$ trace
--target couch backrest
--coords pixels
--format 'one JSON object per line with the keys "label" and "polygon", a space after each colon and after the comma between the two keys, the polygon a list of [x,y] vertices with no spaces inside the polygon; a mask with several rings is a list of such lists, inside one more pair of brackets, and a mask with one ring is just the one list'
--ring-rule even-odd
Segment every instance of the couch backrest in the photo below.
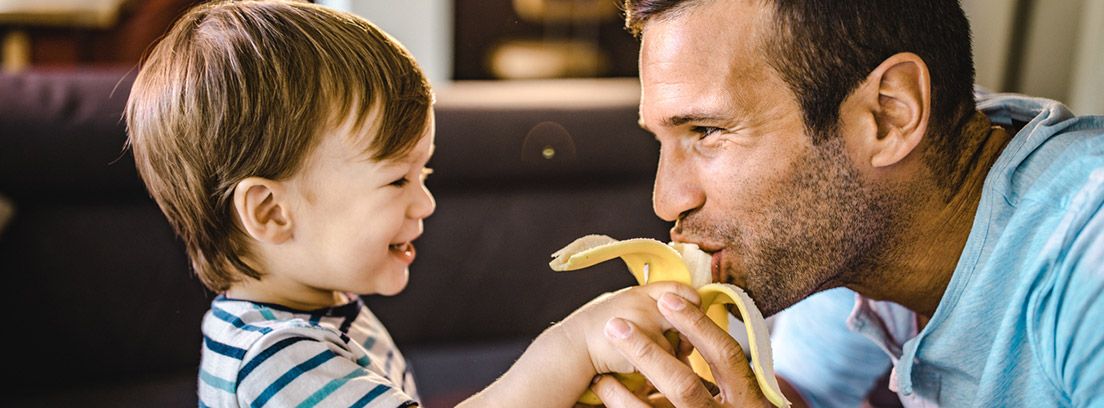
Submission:
{"label": "couch backrest", "polygon": [[[636,126],[636,89],[633,81],[565,82],[544,86],[470,84],[439,90],[437,152],[430,165],[437,170],[428,183],[438,201],[438,212],[427,221],[408,289],[393,298],[367,297],[400,345],[531,337],[598,294],[633,282],[622,266],[609,262],[586,272],[554,273],[546,266],[551,253],[580,235],[602,232],[620,238],[644,236],[665,239],[668,226],[652,215],[650,197],[658,145]],[[140,183],[130,154],[126,149],[122,111],[134,74],[120,71],[66,71],[0,75],[0,195],[7,195],[16,206],[15,216],[0,237],[0,270],[9,289],[2,301],[16,321],[8,323],[19,345],[8,359],[9,367],[20,367],[16,388],[63,385],[98,378],[157,375],[197,369],[200,343],[199,321],[212,296],[191,273],[181,245]],[[481,98],[486,89],[506,90],[505,96]]]}
{"label": "couch backrest", "polygon": [[10,366],[19,367],[14,389],[21,390],[128,376],[157,375],[197,366],[199,345],[198,325],[210,296],[191,275],[181,245],[138,180],[131,155],[124,153],[125,129],[121,116],[132,78],[119,71],[79,71],[0,75],[0,194],[10,196],[16,212],[0,239],[0,270],[9,289],[1,301],[16,319],[11,329],[20,345],[6,358]]}

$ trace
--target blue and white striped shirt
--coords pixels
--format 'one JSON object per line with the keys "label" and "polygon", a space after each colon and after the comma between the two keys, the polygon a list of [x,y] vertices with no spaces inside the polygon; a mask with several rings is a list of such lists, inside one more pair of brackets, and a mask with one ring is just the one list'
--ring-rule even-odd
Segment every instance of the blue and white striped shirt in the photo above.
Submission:
{"label": "blue and white striped shirt", "polygon": [[357,296],[350,296],[354,301],[341,305],[314,311],[299,311],[277,305],[238,300],[217,296],[202,323],[204,339],[199,375],[198,393],[200,407],[302,407],[325,406],[358,407],[406,407],[418,405],[416,389],[410,371],[387,331]]}

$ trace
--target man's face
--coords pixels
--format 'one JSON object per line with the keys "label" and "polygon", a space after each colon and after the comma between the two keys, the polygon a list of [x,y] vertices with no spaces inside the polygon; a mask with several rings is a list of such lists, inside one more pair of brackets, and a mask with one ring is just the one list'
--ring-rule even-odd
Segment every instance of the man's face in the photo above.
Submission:
{"label": "man's face", "polygon": [[842,137],[832,136],[828,142],[815,147],[804,126],[802,112],[791,90],[769,66],[760,48],[761,36],[771,34],[772,14],[760,2],[730,1],[706,1],[667,18],[648,21],[643,34],[640,67],[642,85],[641,122],[662,144],[653,200],[656,213],[665,220],[677,222],[671,233],[673,240],[698,243],[704,250],[714,253],[714,279],[746,288],[764,314],[769,316],[818,291],[848,283],[852,271],[862,266],[865,256],[878,251],[886,231],[884,197],[867,183],[851,161]]}

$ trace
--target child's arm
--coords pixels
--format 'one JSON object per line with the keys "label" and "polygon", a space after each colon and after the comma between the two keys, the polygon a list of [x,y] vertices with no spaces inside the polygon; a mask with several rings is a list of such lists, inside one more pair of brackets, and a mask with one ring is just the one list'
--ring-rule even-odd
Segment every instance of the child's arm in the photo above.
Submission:
{"label": "child's arm", "polygon": [[460,404],[460,407],[572,406],[588,388],[593,377],[598,373],[615,372],[630,372],[634,369],[608,341],[603,334],[607,322],[615,317],[632,321],[645,334],[661,344],[667,344],[662,332],[672,328],[657,309],[657,300],[663,293],[672,292],[695,303],[699,302],[699,294],[688,286],[666,282],[657,282],[649,285],[629,288],[596,298],[541,334],[505,374],[487,388]]}

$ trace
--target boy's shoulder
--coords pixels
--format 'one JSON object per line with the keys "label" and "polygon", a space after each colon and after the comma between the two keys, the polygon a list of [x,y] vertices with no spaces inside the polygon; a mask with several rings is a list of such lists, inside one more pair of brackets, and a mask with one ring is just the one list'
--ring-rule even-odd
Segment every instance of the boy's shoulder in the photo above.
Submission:
{"label": "boy's shoulder", "polygon": [[350,337],[350,330],[358,320],[374,326],[378,322],[359,301],[328,309],[316,311],[299,311],[276,305],[227,298],[219,295],[212,303],[203,320],[202,329],[205,341],[209,346],[213,343],[241,349],[244,353],[261,348],[266,344],[290,338],[331,343],[344,346],[355,340]]}
{"label": "boy's shoulder", "polygon": [[[202,323],[204,342],[200,367],[200,399],[209,403],[264,400],[274,398],[278,405],[291,401],[302,401],[321,389],[336,393],[326,398],[348,402],[335,405],[351,405],[366,394],[377,396],[392,406],[401,406],[416,399],[417,394],[405,362],[381,324],[359,299],[344,305],[313,311],[298,311],[274,305],[230,299],[220,296],[214,300]],[[355,386],[346,384],[333,391],[326,384],[344,383],[354,377],[358,379]],[[284,387],[293,380],[297,383],[296,387]]]}

